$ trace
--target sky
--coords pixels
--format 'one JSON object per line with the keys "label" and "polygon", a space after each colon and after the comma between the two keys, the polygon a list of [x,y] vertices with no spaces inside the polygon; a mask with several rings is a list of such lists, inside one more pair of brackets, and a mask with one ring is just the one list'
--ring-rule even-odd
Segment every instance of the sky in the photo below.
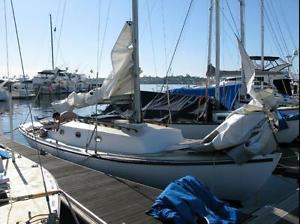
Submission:
{"label": "sky", "polygon": [[[77,71],[94,77],[98,67],[99,77],[106,77],[111,70],[110,52],[125,22],[131,19],[131,0],[13,0],[14,7],[24,65],[25,73],[31,76],[42,70],[51,68],[51,57],[49,15],[52,14],[53,26],[55,67],[66,68],[72,72]],[[141,76],[165,76],[189,7],[191,0],[139,0],[139,36],[140,66],[143,72]],[[204,77],[207,65],[209,0],[194,0],[175,54],[170,75],[189,75]],[[265,55],[279,56],[284,57],[289,54],[293,54],[294,50],[299,48],[299,0],[264,0],[265,8]],[[220,0],[221,35],[220,64],[222,70],[240,69],[240,58],[235,35],[239,35],[239,0]],[[1,0],[0,7],[0,75],[7,75],[7,65],[4,10],[6,12],[8,35],[8,54],[9,74],[18,76],[22,73],[11,7],[10,0]],[[260,0],[245,0],[245,25],[246,49],[249,55],[261,55],[260,10]],[[212,45],[212,61],[215,65],[215,35],[213,30]],[[299,57],[295,57],[293,71],[299,73]],[[6,2],[6,11],[3,9]]]}

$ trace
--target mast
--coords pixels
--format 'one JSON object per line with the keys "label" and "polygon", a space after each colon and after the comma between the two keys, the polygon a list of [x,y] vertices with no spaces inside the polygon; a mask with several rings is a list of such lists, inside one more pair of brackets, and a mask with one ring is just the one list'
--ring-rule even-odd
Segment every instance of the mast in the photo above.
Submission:
{"label": "mast", "polygon": [[216,23],[216,60],[215,78],[216,83],[215,94],[215,98],[219,103],[220,98],[219,93],[220,72],[220,17],[219,8],[220,10],[219,0],[216,0],[215,5]]}
{"label": "mast", "polygon": [[[245,48],[245,28],[244,24],[245,14],[245,0],[240,0],[240,37],[242,46]],[[244,70],[243,63],[241,63],[241,76],[242,88],[241,88],[243,96],[244,95],[246,95],[246,86],[245,75]]]}
{"label": "mast", "polygon": [[52,70],[54,70],[54,60],[53,45],[53,38],[52,23],[52,18],[51,14],[49,15],[50,19],[50,27],[51,41],[51,51],[52,65]]}
{"label": "mast", "polygon": [[[208,45],[208,57],[207,68],[209,73],[210,69],[209,71],[210,68],[211,62],[211,47],[212,31],[212,20],[213,16],[212,18],[213,10],[213,0],[210,0],[209,17],[209,28]],[[207,84],[210,85],[210,78],[211,77],[207,76]]]}
{"label": "mast", "polygon": [[133,72],[134,92],[134,103],[133,101],[134,107],[134,122],[136,123],[140,123],[142,122],[141,109],[140,86],[139,73],[140,72],[139,63],[139,49],[138,28],[138,0],[132,0],[132,9],[133,29],[133,49],[134,65]]}
{"label": "mast", "polygon": [[264,0],[261,0],[261,68],[263,72],[264,69]]}
{"label": "mast", "polygon": [[9,56],[8,41],[8,36],[7,21],[6,6],[6,0],[4,0],[4,16],[5,32],[5,37],[6,53],[6,63],[7,75],[8,80],[10,75],[9,68]]}

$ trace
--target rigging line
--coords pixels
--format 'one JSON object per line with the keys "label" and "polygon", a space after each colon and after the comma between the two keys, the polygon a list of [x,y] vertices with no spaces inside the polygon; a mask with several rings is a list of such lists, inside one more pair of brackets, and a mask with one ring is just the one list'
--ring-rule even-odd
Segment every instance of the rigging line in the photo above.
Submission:
{"label": "rigging line", "polygon": [[226,16],[224,12],[224,8],[221,8],[221,11],[223,16],[225,20],[229,26],[229,27],[235,35],[240,36],[239,33],[238,29],[236,27],[236,31],[234,28],[227,17]]}
{"label": "rigging line", "polygon": [[[229,10],[231,18],[234,24],[234,26],[236,30],[237,31],[239,30],[237,26],[236,22],[233,16],[231,9],[229,5],[228,0],[226,0],[226,4]],[[238,33],[240,32],[238,32],[236,32]]]}
{"label": "rigging line", "polygon": [[110,13],[111,5],[111,1],[109,1],[107,10],[107,14],[105,24],[103,36],[102,41],[100,52],[100,55],[98,61],[99,59],[99,72],[101,71],[102,65],[102,58],[104,46],[105,41],[106,37],[106,35],[108,24]]}
{"label": "rigging line", "polygon": [[[39,87],[38,91],[33,101],[32,100],[33,105],[37,100],[39,96],[41,89],[41,87]],[[27,120],[30,114],[29,111],[27,115],[26,117],[27,118],[25,118],[23,123],[25,123]]]}
{"label": "rigging line", "polygon": [[[19,54],[21,65],[23,78],[25,81],[25,74],[23,61],[22,56],[21,48],[20,43],[17,26],[15,13],[13,4],[13,0],[10,0],[13,17],[15,30],[16,34],[17,41]],[[51,212],[50,204],[49,200],[49,196],[46,185],[44,175],[42,168],[42,164],[40,156],[40,154],[37,150],[38,157],[39,159],[40,169],[43,181],[44,188],[46,195],[46,200],[49,212],[50,214]],[[33,119],[31,107],[29,103],[29,102],[27,103],[30,114],[31,122],[33,130],[33,135],[36,143],[36,136],[34,127],[33,123]],[[26,84],[25,87],[26,94],[28,97],[28,88]]]}
{"label": "rigging line", "polygon": [[164,12],[165,14],[164,0],[160,0],[161,4],[161,10],[162,22],[163,36],[164,52],[165,62],[164,60],[165,65],[164,63],[165,71],[163,72],[167,72],[167,54],[166,39],[166,35],[165,20],[165,16]]}
{"label": "rigging line", "polygon": [[154,65],[154,70],[156,76],[157,74],[157,67],[155,58],[156,58],[155,52],[153,39],[153,35],[151,21],[151,16],[149,4],[149,1],[146,2],[147,10],[147,16],[149,24],[150,33],[150,37],[152,50],[153,61]]}
{"label": "rigging line", "polygon": [[181,29],[180,32],[179,36],[176,43],[175,48],[172,55],[165,77],[164,82],[161,88],[161,92],[162,92],[164,84],[165,84],[168,76],[171,70],[171,67],[176,53],[178,48],[179,43],[183,34],[184,29],[189,15],[190,15],[190,11],[193,3],[194,1],[195,0],[190,0],[190,2],[185,18]]}
{"label": "rigging line", "polygon": [[[273,15],[274,19],[275,17],[275,22],[276,22],[278,27],[281,39],[283,43],[283,45],[286,51],[286,55],[290,54],[289,53],[288,47],[287,47],[285,39],[282,32],[281,26],[279,22],[277,14],[272,2],[271,0],[270,3],[269,3],[271,7],[270,8],[271,13],[273,12],[274,17]],[[268,0],[267,3],[268,5]]]}
{"label": "rigging line", "polygon": [[8,37],[7,22],[6,4],[6,0],[3,1],[4,5],[4,14],[5,30],[5,36],[6,52],[6,65],[7,73],[7,77],[8,79],[10,75],[9,64],[9,56],[8,41]]}
{"label": "rigging line", "polygon": [[[99,68],[100,64],[99,60],[100,54],[100,30],[101,12],[101,6],[102,0],[98,0],[98,17],[97,34],[97,47],[96,64],[96,77],[97,83],[99,80]],[[95,120],[95,126],[91,135],[88,142],[86,144],[86,152],[91,142],[93,136],[95,133],[95,137],[97,136],[98,120],[97,112],[98,110],[98,103],[96,103],[95,108],[95,115],[96,113]],[[95,152],[96,154],[97,145],[97,141],[95,141]],[[98,86],[98,83],[97,84]]]}
{"label": "rigging line", "polygon": [[[294,48],[295,49],[297,49],[297,47],[295,43],[296,43],[292,35],[289,24],[288,24],[285,13],[284,14],[284,10],[281,11],[283,12],[279,15],[282,15],[284,23],[289,35],[289,37]],[[280,6],[279,7],[280,9],[284,9],[284,6],[283,8],[280,0],[278,1]],[[298,32],[299,34],[299,31]]]}
{"label": "rigging line", "polygon": [[64,21],[65,12],[66,10],[67,0],[64,1],[64,2],[62,14],[62,18],[59,30],[59,34],[56,47],[56,52],[55,59],[56,57],[56,62],[57,64],[58,52],[60,49],[60,41],[63,27]]}
{"label": "rigging line", "polygon": [[[143,21],[143,24],[139,27],[141,27],[141,31],[140,34],[141,32],[140,39],[142,39],[143,38],[146,32],[145,32],[147,28],[147,21],[145,21],[147,20]],[[151,15],[156,5],[157,1],[158,0],[155,0],[151,8],[150,9],[150,15]],[[146,10],[146,8],[148,4],[148,1],[144,1],[144,3],[141,7],[141,8],[145,8],[145,12]],[[146,14],[145,16],[147,16]]]}
{"label": "rigging line", "polygon": [[60,12],[62,0],[59,0],[59,2],[56,9],[56,17],[55,24],[58,24],[58,20]]}
{"label": "rigging line", "polygon": [[283,59],[284,57],[285,59],[286,53],[284,53],[284,49],[283,49],[281,44],[280,43],[277,33],[277,31],[276,33],[273,25],[271,21],[271,16],[268,11],[267,12],[265,8],[264,8],[266,19],[267,17],[267,21],[269,25],[268,27],[270,31],[271,34],[274,34],[270,36],[274,37],[273,38],[273,41],[276,48],[279,49],[280,55]]}
{"label": "rigging line", "polygon": [[275,46],[279,51],[281,55],[281,57],[285,58],[283,57],[285,57],[284,52],[282,49],[281,45],[280,44],[277,36],[274,30],[273,26],[269,17],[268,13],[266,11],[265,16],[267,23],[268,21],[269,26],[267,26],[271,33],[272,33],[274,34],[270,36],[274,37],[272,38]]}
{"label": "rigging line", "polygon": [[[187,19],[190,13],[191,7],[193,3],[193,0],[190,0],[190,2],[185,18],[182,26],[181,29],[179,36],[176,43],[175,48],[172,55],[169,65],[166,71],[166,73],[163,84],[161,86],[160,92],[163,92],[164,87],[167,82],[167,78],[169,73],[171,72],[172,66],[173,61],[178,48],[179,43],[181,39],[184,30],[185,24],[186,26]],[[160,94],[156,94],[156,95],[150,102],[150,103],[157,99],[159,95]],[[169,99],[169,91],[167,91],[167,96]]]}
{"label": "rigging line", "polygon": [[97,51],[96,60],[97,58],[96,65],[96,77],[98,80],[99,66],[99,62],[98,58],[99,60],[100,48],[100,28],[101,12],[101,4],[102,0],[98,0],[99,4],[98,2],[98,16],[97,33]]}
{"label": "rigging line", "polygon": [[188,10],[185,17],[184,22],[179,35],[174,51],[170,61],[169,68],[168,67],[166,75],[164,81],[164,82],[161,88],[161,93],[163,90],[164,84],[166,84],[167,86],[166,90],[167,96],[168,105],[169,119],[169,124],[173,123],[172,122],[171,110],[170,105],[170,99],[168,87],[168,78],[167,80],[168,74],[169,74],[171,70],[171,66],[173,62],[175,55],[177,51],[178,47],[180,41],[186,24],[188,17],[190,14],[191,7],[193,3],[193,0],[191,0],[189,5]]}

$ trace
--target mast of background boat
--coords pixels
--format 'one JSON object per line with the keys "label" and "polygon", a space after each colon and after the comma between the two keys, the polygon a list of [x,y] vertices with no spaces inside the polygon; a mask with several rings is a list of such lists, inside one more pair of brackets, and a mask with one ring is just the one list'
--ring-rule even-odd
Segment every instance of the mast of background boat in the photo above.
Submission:
{"label": "mast of background boat", "polygon": [[261,0],[261,68],[263,72],[264,69],[264,0]]}
{"label": "mast of background boat", "polygon": [[[243,47],[245,48],[245,29],[244,25],[245,9],[245,0],[240,0],[240,40]],[[246,86],[245,75],[242,61],[241,63],[241,79],[242,85],[241,87],[242,95],[246,96]]]}
{"label": "mast of background boat", "polygon": [[[10,75],[9,68],[9,58],[8,41],[7,23],[6,5],[6,0],[4,0],[4,15],[5,31],[6,49],[6,60],[7,78],[8,80]],[[13,112],[12,95],[12,87],[13,86],[9,85],[8,93],[9,111],[9,117],[10,133],[10,137],[13,142]],[[15,162],[15,158],[14,151],[12,151],[12,161]]]}
{"label": "mast of background boat", "polygon": [[220,9],[219,11],[220,7],[219,0],[216,0],[215,3],[216,24],[216,61],[215,78],[216,85],[215,90],[215,99],[217,100],[217,104],[219,105],[220,99],[219,91],[220,73]]}
{"label": "mast of background boat", "polygon": [[[206,93],[207,91],[207,87],[210,86],[211,82],[210,84],[210,76],[208,76],[212,74],[210,74],[211,66],[211,47],[212,31],[212,22],[213,16],[212,18],[213,14],[213,0],[210,0],[209,17],[209,28],[208,33],[209,31],[208,36],[209,34],[208,39],[208,54],[207,71],[207,82]],[[206,94],[207,96],[207,93]]]}
{"label": "mast of background boat", "polygon": [[54,70],[54,60],[53,45],[53,38],[52,23],[52,18],[51,14],[49,14],[50,20],[50,28],[51,42],[51,52],[52,66],[52,70]]}
{"label": "mast of background boat", "polygon": [[139,75],[140,71],[139,64],[139,48],[138,27],[138,1],[136,0],[132,0],[132,11],[133,31],[133,50],[134,66],[133,70],[134,98],[134,103],[133,101],[134,107],[134,122],[137,123],[142,123],[141,108],[140,85]]}

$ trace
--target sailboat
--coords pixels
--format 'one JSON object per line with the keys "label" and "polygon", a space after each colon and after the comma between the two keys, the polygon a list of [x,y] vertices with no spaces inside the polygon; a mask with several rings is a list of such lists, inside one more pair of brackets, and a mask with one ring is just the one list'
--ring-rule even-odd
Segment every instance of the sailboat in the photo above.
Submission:
{"label": "sailboat", "polygon": [[[21,124],[19,130],[31,146],[39,150],[47,152],[55,156],[110,174],[155,187],[164,188],[171,181],[186,175],[193,175],[202,180],[211,190],[217,196],[224,199],[243,200],[257,192],[271,175],[281,157],[281,153],[276,152],[276,143],[273,136],[272,120],[267,118],[266,113],[271,116],[268,109],[256,101],[232,113],[228,119],[202,140],[184,139],[180,130],[142,122],[139,83],[138,20],[138,0],[132,0],[133,21],[126,22],[112,50],[111,54],[113,70],[109,77],[105,79],[102,86],[86,94],[80,93],[73,93],[66,99],[55,104],[56,108],[63,110],[86,106],[102,101],[106,101],[118,96],[132,93],[134,100],[134,112],[130,121],[124,121],[116,120],[108,122],[78,118],[58,124],[48,120]],[[263,105],[268,105],[268,95],[259,92],[259,101],[266,99]]]}
{"label": "sailboat", "polygon": [[[184,87],[170,90],[170,93],[157,97],[157,93],[154,99],[145,105],[144,110],[145,117],[154,122],[160,122],[164,125],[166,125],[180,129],[186,138],[203,138],[217,127],[229,115],[231,110],[236,109],[246,103],[250,103],[251,97],[244,91],[245,81],[245,76],[243,70],[239,71],[220,71],[219,66],[215,68],[211,65],[211,21],[213,4],[211,0],[210,13],[209,34],[208,57],[208,66],[207,79],[216,78],[220,75],[227,78],[219,83],[220,89],[217,96],[218,87],[213,86],[209,88],[205,87],[198,87],[194,88],[188,87]],[[278,108],[279,116],[284,124],[281,130],[275,134],[276,140],[280,143],[292,143],[299,135],[299,97],[292,97],[290,73],[291,62],[286,62],[277,57],[264,56],[263,65],[260,66],[262,57],[258,56],[253,56],[249,58],[255,63],[255,77],[253,85],[256,89],[273,88],[273,96],[276,100]],[[214,112],[210,119],[205,118],[204,121],[200,115],[210,113],[204,110],[203,105],[192,105],[196,98],[205,96],[214,97],[224,106],[223,110]],[[241,24],[241,42],[244,43],[244,14],[245,1],[240,0]],[[169,123],[169,111],[171,111],[172,117],[177,117]],[[219,55],[219,48],[216,47],[216,55]],[[128,109],[122,105],[122,109],[120,111]],[[217,4],[215,4],[216,14],[218,9]],[[111,108],[107,108],[106,112],[110,112]],[[217,25],[218,20],[216,20],[216,30],[218,30]],[[191,116],[185,116],[188,112]],[[206,101],[204,106],[209,105]],[[294,56],[298,55],[295,51]],[[168,104],[171,100],[172,105]],[[219,64],[216,59],[216,65]],[[216,42],[216,46],[220,44]],[[167,101],[168,98],[172,99]]]}

